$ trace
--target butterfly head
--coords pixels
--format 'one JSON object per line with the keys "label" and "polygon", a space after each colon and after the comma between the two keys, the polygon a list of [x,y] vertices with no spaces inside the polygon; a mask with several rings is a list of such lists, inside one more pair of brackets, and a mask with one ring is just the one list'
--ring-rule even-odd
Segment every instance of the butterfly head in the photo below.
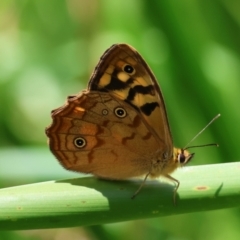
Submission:
{"label": "butterfly head", "polygon": [[175,147],[174,152],[174,158],[176,163],[178,163],[178,166],[183,166],[185,165],[193,158],[194,154],[195,153],[189,153],[187,150],[183,149],[176,149]]}

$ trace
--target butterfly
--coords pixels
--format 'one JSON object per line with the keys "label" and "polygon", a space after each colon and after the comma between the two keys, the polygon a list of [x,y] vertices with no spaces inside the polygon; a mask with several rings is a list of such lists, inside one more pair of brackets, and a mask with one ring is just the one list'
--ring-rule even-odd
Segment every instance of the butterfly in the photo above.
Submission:
{"label": "butterfly", "polygon": [[132,47],[126,44],[115,44],[104,52],[90,79],[87,89],[74,96],[69,96],[66,102],[63,106],[52,111],[52,124],[46,128],[46,135],[48,136],[50,149],[64,168],[77,172],[90,173],[100,178],[118,180],[141,176],[145,176],[144,180],[133,196],[134,198],[142,187],[148,177],[155,178],[162,176],[175,182],[174,199],[180,182],[170,175],[175,169],[188,163],[194,155],[189,153],[186,149],[174,148],[163,97],[158,83],[153,73],[139,53]]}

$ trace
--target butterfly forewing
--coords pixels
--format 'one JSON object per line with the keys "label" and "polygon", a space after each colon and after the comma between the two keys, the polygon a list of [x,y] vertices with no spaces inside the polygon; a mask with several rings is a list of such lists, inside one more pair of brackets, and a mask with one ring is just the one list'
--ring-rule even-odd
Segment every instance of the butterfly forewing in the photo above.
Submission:
{"label": "butterfly forewing", "polygon": [[128,45],[124,44],[116,44],[107,50],[102,56],[100,61],[92,75],[88,87],[90,91],[99,91],[106,92],[128,103],[140,113],[146,123],[146,124],[159,143],[165,154],[171,157],[173,148],[172,140],[163,98],[157,82],[152,72],[146,63],[136,50]]}

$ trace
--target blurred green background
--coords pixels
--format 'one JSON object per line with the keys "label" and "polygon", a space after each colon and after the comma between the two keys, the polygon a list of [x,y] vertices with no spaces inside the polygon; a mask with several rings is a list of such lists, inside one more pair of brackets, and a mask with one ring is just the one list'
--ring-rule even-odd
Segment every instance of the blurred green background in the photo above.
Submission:
{"label": "blurred green background", "polygon": [[[195,150],[196,156],[190,165],[195,165],[239,161],[240,151],[239,145],[240,93],[240,1],[236,0],[205,1],[199,0],[150,0],[131,0],[127,1],[95,0],[0,0],[0,7],[0,186],[3,187],[77,176],[62,169],[49,151],[44,130],[51,122],[50,111],[62,105],[68,96],[76,93],[86,88],[89,77],[103,52],[114,43],[128,43],[139,51],[152,69],[159,81],[165,100],[175,146],[184,147],[196,133],[200,131],[217,113],[221,113],[221,117],[194,141],[194,145],[215,142],[219,144],[219,148],[204,148]],[[0,233],[0,240],[4,239],[49,239],[90,239],[171,239],[177,240],[200,239],[240,239],[240,218],[239,208],[209,212],[205,212],[100,226],[83,228],[6,232]]]}

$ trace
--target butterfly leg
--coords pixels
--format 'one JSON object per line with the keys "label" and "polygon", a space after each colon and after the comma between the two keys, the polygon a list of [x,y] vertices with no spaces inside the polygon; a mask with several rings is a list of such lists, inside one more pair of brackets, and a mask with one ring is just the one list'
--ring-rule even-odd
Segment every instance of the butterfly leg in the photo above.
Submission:
{"label": "butterfly leg", "polygon": [[177,191],[180,185],[180,182],[176,179],[172,177],[169,175],[165,175],[165,177],[175,182],[176,184],[176,186],[174,190],[173,196],[173,200],[175,207],[176,205],[176,197]]}
{"label": "butterfly leg", "polygon": [[133,195],[131,198],[132,199],[134,199],[136,196],[140,191],[144,185],[147,179],[150,174],[150,173],[151,172],[147,173],[139,188],[137,190]]}

